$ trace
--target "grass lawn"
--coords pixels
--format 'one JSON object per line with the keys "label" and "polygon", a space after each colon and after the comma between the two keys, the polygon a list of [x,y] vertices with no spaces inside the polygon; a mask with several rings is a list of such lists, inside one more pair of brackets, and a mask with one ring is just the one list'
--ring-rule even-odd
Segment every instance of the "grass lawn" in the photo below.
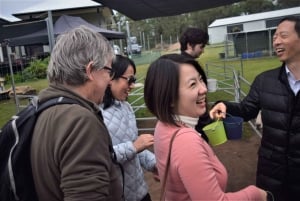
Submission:
{"label": "grass lawn", "polygon": [[[252,59],[240,61],[241,60],[232,60],[224,62],[224,61],[219,59],[219,53],[223,51],[223,47],[219,46],[207,46],[204,53],[199,60],[200,64],[205,68],[207,64],[213,63],[217,63],[218,65],[233,66],[236,70],[240,70],[243,65],[243,73],[245,78],[250,82],[252,82],[256,75],[266,70],[271,68],[278,67],[280,63],[277,58],[271,57]],[[0,101],[0,127],[2,127],[6,121],[10,119],[12,115],[16,114],[16,107],[15,102],[13,98],[8,100],[4,100]],[[43,80],[30,81],[23,83],[17,83],[16,86],[27,85],[32,87],[39,91],[47,87],[49,82],[45,79]],[[155,59],[155,57],[147,60],[148,64],[137,64],[137,74],[138,82],[144,83],[144,77],[146,73],[149,63]],[[233,98],[221,91],[216,92],[208,94],[208,98],[210,102],[215,101],[220,99],[227,100],[223,98],[226,97],[231,100]],[[136,113],[136,117],[142,117],[151,115],[147,110],[141,110]],[[139,105],[143,103],[142,99],[133,105]],[[130,97],[129,102],[133,101],[135,97]],[[10,85],[5,85],[6,89],[10,88]]]}

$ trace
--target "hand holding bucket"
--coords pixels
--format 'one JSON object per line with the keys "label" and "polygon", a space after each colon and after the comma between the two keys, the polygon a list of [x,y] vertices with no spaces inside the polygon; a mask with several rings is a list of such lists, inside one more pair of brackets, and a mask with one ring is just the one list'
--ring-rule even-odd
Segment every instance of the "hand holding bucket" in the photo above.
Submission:
{"label": "hand holding bucket", "polygon": [[223,121],[217,120],[217,121],[207,125],[203,128],[203,130],[207,136],[209,140],[209,143],[213,146],[215,146],[223,143],[227,141],[227,139],[223,123]]}

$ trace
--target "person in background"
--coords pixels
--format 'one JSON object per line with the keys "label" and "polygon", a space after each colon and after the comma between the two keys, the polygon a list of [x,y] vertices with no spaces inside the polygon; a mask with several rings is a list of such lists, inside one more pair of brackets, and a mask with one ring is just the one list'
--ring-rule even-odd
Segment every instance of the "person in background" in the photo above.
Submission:
{"label": "person in background", "polygon": [[104,92],[114,75],[111,66],[113,60],[115,56],[112,48],[109,42],[100,34],[84,26],[80,26],[58,36],[57,40],[52,52],[48,67],[47,75],[50,83],[49,87],[40,92],[38,96],[40,103],[56,97],[63,97],[70,98],[78,102],[78,104],[66,104],[56,105],[47,109],[40,114],[37,120],[32,137],[31,152],[31,160],[32,170],[36,191],[38,196],[38,200],[57,201],[69,200],[104,201],[118,201],[123,200],[122,195],[122,177],[120,168],[114,158],[114,154],[112,146],[112,142],[98,106],[103,100]]}
{"label": "person in background", "polygon": [[300,198],[300,102],[300,96],[299,92],[300,86],[300,17],[288,16],[280,21],[273,37],[273,47],[279,59],[282,63],[281,67],[264,72],[256,77],[247,96],[240,103],[226,102],[220,102],[214,106],[210,112],[211,118],[225,118],[226,112],[235,115],[243,117],[245,121],[255,118],[261,109],[261,115],[263,126],[261,144],[259,148],[258,154],[257,175],[256,182],[258,186],[272,192],[276,201],[290,201]]}
{"label": "person in background", "polygon": [[144,177],[143,168],[156,174],[156,160],[154,154],[146,149],[153,145],[153,134],[142,134],[138,135],[138,131],[134,112],[131,106],[127,101],[128,96],[130,92],[134,87],[135,81],[136,67],[133,61],[126,57],[117,54],[115,62],[113,62],[112,67],[115,73],[115,76],[106,91],[103,103],[101,107],[103,111],[104,121],[112,138],[113,145],[116,155],[117,161],[123,165],[125,181],[125,201],[150,201],[151,198],[148,192],[148,187]]}
{"label": "person in background", "polygon": [[197,59],[204,51],[205,46],[207,45],[209,40],[209,36],[206,32],[201,29],[192,27],[189,28],[188,27],[182,35],[181,35],[179,40],[180,44],[181,53],[182,55],[192,59]]}
{"label": "person in background", "polygon": [[[236,200],[250,201],[257,200],[265,201],[267,196],[265,191],[252,185],[236,192],[230,192],[226,193],[226,188],[228,175],[226,170],[215,154],[210,146],[200,135],[195,129],[199,117],[205,113],[206,109],[206,99],[207,89],[203,79],[205,75],[198,62],[192,59],[188,59],[181,55],[176,54],[174,55],[164,55],[152,63],[148,69],[145,81],[144,92],[145,103],[148,109],[157,117],[158,121],[155,128],[154,137],[154,151],[157,161],[158,174],[162,183],[166,182],[163,187],[165,200],[187,201],[190,200]],[[168,154],[170,155],[168,166]],[[172,141],[170,140],[175,136]]]}

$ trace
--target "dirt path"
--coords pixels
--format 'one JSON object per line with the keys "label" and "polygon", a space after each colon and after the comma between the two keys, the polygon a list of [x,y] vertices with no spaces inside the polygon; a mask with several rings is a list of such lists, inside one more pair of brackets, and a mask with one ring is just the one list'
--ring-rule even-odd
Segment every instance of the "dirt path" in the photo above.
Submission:
{"label": "dirt path", "polygon": [[[227,169],[229,176],[228,183],[227,192],[237,191],[251,184],[255,184],[255,179],[257,159],[257,153],[260,142],[260,137],[254,133],[252,136],[246,139],[236,140],[232,140],[228,141],[224,144],[213,147],[216,154],[223,163]],[[145,173],[145,176],[150,189],[150,193],[153,201],[158,201],[160,194],[160,183],[153,180],[151,173]]]}

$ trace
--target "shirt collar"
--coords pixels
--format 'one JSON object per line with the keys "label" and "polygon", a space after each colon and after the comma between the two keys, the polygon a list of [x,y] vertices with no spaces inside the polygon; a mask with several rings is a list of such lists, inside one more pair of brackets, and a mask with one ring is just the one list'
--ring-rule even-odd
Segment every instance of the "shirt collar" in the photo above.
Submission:
{"label": "shirt collar", "polygon": [[297,81],[295,77],[292,73],[287,66],[286,64],[285,67],[285,68],[288,79],[291,83],[291,84],[295,84]]}

